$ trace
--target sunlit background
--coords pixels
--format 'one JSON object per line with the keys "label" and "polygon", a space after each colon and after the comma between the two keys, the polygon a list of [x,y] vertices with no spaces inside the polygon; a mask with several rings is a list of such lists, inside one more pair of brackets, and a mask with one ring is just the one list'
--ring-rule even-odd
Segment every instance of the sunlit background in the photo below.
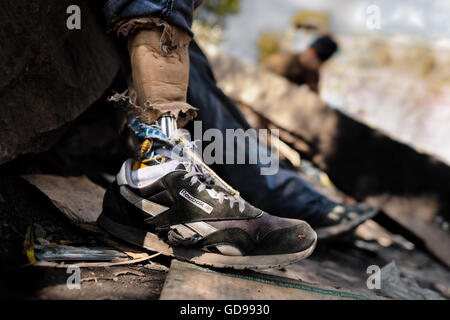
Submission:
{"label": "sunlit background", "polygon": [[[304,9],[326,12],[330,15],[330,30],[335,33],[340,34],[367,35],[393,35],[411,37],[418,41],[429,41],[431,45],[450,49],[450,1],[444,0],[349,0],[329,0],[304,1],[300,0],[241,0],[239,4],[239,12],[226,17],[226,25],[224,29],[224,40],[221,47],[224,51],[248,62],[254,64],[257,60],[258,52],[255,44],[258,40],[259,34],[263,31],[282,31],[290,26],[292,16],[297,12]],[[371,5],[379,6],[381,13],[381,29],[369,30],[366,26],[366,8]]]}
{"label": "sunlit background", "polygon": [[[450,133],[450,49],[450,0],[345,0],[341,1],[329,0],[306,1],[298,0],[208,0],[210,12],[219,7],[218,14],[208,15],[204,7],[200,10],[194,29],[199,37],[203,36],[216,43],[221,50],[235,58],[255,66],[272,53],[281,51],[300,52],[318,35],[295,27],[296,19],[305,12],[309,15],[319,15],[324,23],[321,32],[333,35],[339,43],[339,52],[321,69],[320,96],[328,104],[369,125],[375,127],[396,139],[413,146],[418,150],[435,155],[445,162],[450,163],[450,144],[448,140]],[[379,25],[375,28],[370,23],[374,5],[378,11]],[[206,30],[198,25],[207,21],[211,28]]]}

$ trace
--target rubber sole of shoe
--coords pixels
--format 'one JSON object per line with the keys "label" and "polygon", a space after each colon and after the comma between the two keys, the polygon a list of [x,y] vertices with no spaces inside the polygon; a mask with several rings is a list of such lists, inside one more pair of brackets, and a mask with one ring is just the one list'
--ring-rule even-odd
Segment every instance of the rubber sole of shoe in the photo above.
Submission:
{"label": "rubber sole of shoe", "polygon": [[337,236],[340,234],[344,233],[353,229],[367,220],[373,217],[378,213],[378,209],[373,209],[367,213],[362,215],[356,219],[348,222],[328,227],[320,228],[315,229],[317,233],[318,239],[325,239]]}
{"label": "rubber sole of shoe", "polygon": [[267,255],[243,256],[227,256],[214,253],[211,253],[196,249],[181,247],[172,247],[162,240],[156,235],[147,231],[120,224],[101,214],[97,222],[101,227],[114,236],[120,239],[143,248],[182,260],[200,265],[221,268],[230,268],[239,270],[250,269],[257,269],[280,268],[306,258],[314,251],[317,241],[317,235],[315,235],[315,240],[311,247],[303,251],[289,254]]}

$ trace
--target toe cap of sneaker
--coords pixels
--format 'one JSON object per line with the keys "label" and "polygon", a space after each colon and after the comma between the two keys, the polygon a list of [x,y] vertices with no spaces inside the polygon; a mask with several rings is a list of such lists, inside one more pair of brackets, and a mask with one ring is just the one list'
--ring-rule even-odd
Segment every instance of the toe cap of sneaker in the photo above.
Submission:
{"label": "toe cap of sneaker", "polygon": [[284,254],[300,252],[309,249],[315,244],[317,237],[316,233],[309,225],[309,224],[303,221],[299,221],[296,225],[285,228],[274,230],[268,233],[260,240],[256,254]]}

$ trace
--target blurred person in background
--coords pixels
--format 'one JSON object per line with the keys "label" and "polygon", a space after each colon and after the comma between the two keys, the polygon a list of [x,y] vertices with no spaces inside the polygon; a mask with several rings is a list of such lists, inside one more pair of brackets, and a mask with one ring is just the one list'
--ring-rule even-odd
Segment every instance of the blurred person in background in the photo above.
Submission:
{"label": "blurred person in background", "polygon": [[316,39],[309,47],[306,51],[299,53],[295,53],[281,52],[270,55],[261,65],[262,68],[276,74],[284,77],[293,83],[299,85],[306,84],[313,91],[318,93],[318,86],[320,78],[320,68],[327,60],[331,58],[338,49],[337,43],[328,35],[323,35]]}

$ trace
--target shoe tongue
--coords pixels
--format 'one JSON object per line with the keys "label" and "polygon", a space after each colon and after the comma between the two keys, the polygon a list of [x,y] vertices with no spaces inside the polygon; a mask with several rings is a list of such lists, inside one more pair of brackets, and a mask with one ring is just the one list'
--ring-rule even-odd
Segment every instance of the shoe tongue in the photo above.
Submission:
{"label": "shoe tongue", "polygon": [[179,163],[175,169],[178,170],[186,170],[187,169],[185,165],[181,163],[180,164]]}
{"label": "shoe tongue", "polygon": [[181,162],[176,166],[175,170],[181,170],[189,172],[192,170],[194,170],[196,172],[201,172],[200,169],[196,168],[195,165],[189,162]]}
{"label": "shoe tongue", "polygon": [[[194,168],[194,170],[198,172],[200,172],[199,169],[195,169],[195,166],[191,163],[179,163],[175,169],[177,170],[181,170],[190,171],[193,166]],[[212,191],[212,189],[216,190],[217,191],[221,191],[226,193],[229,194],[229,193],[227,190],[223,189],[215,189],[216,187],[218,188],[222,188],[219,186],[214,186],[207,184],[207,189],[206,189],[211,196],[214,196],[215,191]],[[202,180],[204,184],[206,182]]]}

